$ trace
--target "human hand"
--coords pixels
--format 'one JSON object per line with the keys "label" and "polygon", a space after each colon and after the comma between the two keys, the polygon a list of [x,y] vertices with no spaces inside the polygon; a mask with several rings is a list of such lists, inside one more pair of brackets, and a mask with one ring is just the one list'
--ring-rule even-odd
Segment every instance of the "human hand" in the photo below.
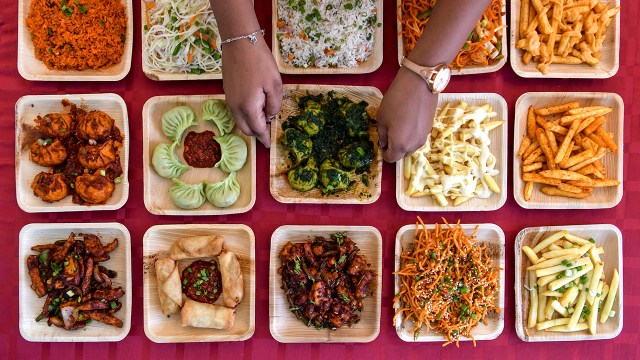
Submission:
{"label": "human hand", "polygon": [[401,68],[396,77],[384,96],[377,114],[377,122],[380,147],[383,151],[383,158],[389,162],[394,162],[412,154],[417,149],[425,144],[429,132],[431,131],[438,99],[438,95],[432,93],[422,79],[407,69]]}
{"label": "human hand", "polygon": [[223,45],[222,58],[223,86],[228,107],[232,111],[238,128],[249,136],[254,136],[268,148],[270,144],[270,130],[268,124],[271,118],[278,114],[281,108],[282,98],[282,81],[273,57],[262,36],[258,36],[258,40],[254,45],[245,39],[232,42]]}

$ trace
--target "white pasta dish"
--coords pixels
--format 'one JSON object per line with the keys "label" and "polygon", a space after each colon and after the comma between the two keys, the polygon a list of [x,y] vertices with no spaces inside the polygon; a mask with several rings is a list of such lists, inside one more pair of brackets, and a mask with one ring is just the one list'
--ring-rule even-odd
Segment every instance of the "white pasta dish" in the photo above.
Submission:
{"label": "white pasta dish", "polygon": [[448,103],[438,111],[434,121],[432,132],[428,135],[426,143],[413,154],[404,159],[404,176],[409,181],[405,194],[412,197],[432,195],[441,206],[449,205],[447,197],[453,200],[456,206],[472,198],[489,198],[493,192],[499,193],[500,189],[493,177],[499,175],[499,170],[495,168],[496,160],[490,149],[491,142],[489,132],[506,122],[502,120],[493,120],[497,115],[490,104],[471,106],[463,101],[456,105]]}
{"label": "white pasta dish", "polygon": [[334,67],[355,67],[368,59],[372,52],[374,45],[374,36],[375,28],[382,25],[378,20],[377,15],[376,0],[326,0],[322,1],[304,0],[278,0],[277,16],[278,15],[276,36],[279,41],[281,55],[286,64],[296,67],[317,67],[321,68]]}
{"label": "white pasta dish", "polygon": [[145,2],[145,18],[142,56],[145,67],[155,71],[170,73],[191,73],[196,74],[221,72],[221,51],[217,44],[221,43],[216,21],[211,10],[209,0],[152,0]]}

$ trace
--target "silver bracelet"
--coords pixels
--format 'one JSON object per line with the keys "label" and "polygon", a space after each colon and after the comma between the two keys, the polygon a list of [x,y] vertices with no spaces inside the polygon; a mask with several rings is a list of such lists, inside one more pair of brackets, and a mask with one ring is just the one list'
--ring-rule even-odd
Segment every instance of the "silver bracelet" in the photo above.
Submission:
{"label": "silver bracelet", "polygon": [[249,34],[230,38],[222,41],[221,40],[220,45],[221,45],[243,39],[248,38],[251,43],[254,44],[257,42],[257,36],[256,36],[259,32],[263,36],[265,35],[265,31],[264,29],[260,29]]}

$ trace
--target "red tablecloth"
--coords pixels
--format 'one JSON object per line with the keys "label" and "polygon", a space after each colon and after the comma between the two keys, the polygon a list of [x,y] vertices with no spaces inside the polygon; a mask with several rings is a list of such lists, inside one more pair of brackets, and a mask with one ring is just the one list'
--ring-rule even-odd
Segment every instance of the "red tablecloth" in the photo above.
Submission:
{"label": "red tablecloth", "polygon": [[[392,314],[394,247],[395,234],[401,226],[413,222],[417,213],[405,212],[397,206],[395,196],[395,165],[384,164],[382,195],[376,203],[364,206],[292,205],[280,204],[270,196],[268,181],[268,151],[260,145],[257,154],[257,201],[252,211],[239,215],[200,217],[152,216],[143,205],[142,134],[141,112],[146,99],[158,95],[222,93],[221,81],[157,82],[146,79],[141,69],[140,19],[140,2],[134,0],[134,52],[131,72],[124,80],[114,83],[79,83],[30,82],[21,78],[17,71],[17,1],[4,1],[0,9],[0,179],[0,233],[2,237],[0,271],[2,321],[0,327],[0,358],[64,358],[68,359],[163,358],[175,359],[215,357],[271,359],[296,358],[367,359],[464,358],[574,358],[621,359],[640,358],[639,336],[640,278],[635,272],[640,270],[640,193],[634,190],[640,183],[640,112],[640,82],[634,78],[640,75],[638,40],[639,2],[624,1],[622,12],[620,70],[616,76],[608,80],[525,79],[517,77],[508,64],[495,74],[454,77],[447,92],[496,92],[503,96],[509,105],[510,149],[513,143],[512,126],[515,101],[522,93],[530,91],[604,91],[620,93],[625,103],[624,186],[626,191],[621,203],[613,209],[573,211],[569,210],[524,210],[515,203],[510,184],[508,201],[500,210],[491,212],[419,214],[431,223],[443,216],[449,219],[461,219],[463,223],[493,222],[502,227],[506,236],[506,294],[504,331],[496,340],[481,342],[474,349],[470,343],[443,348],[437,343],[418,344],[404,343],[396,335],[391,320]],[[25,266],[18,260],[18,233],[25,224],[37,222],[103,222],[116,221],[126,225],[132,236],[133,300],[132,326],[129,335],[119,343],[29,343],[20,336],[18,326],[19,307],[17,285],[19,266]],[[130,197],[121,210],[76,213],[26,214],[18,208],[15,195],[14,126],[14,104],[20,96],[31,94],[97,93],[114,92],[122,96],[128,105],[130,130]],[[251,227],[256,234],[256,332],[250,340],[235,343],[155,344],[146,338],[143,331],[142,290],[142,236],[151,225],[174,223],[242,223]],[[365,344],[280,344],[270,336],[268,323],[268,278],[270,238],[273,231],[283,224],[374,225],[383,235],[383,289],[381,331],[376,341]],[[514,266],[513,243],[518,230],[528,226],[582,224],[610,223],[620,227],[624,238],[624,327],[622,333],[614,340],[563,343],[525,343],[517,338],[514,326]],[[371,74],[344,76],[283,76],[284,83],[314,83],[376,86],[384,92],[397,72],[395,1],[384,1],[384,61],[380,69]],[[270,37],[271,11],[270,0],[255,1],[259,20]],[[507,171],[511,185],[511,162]]]}

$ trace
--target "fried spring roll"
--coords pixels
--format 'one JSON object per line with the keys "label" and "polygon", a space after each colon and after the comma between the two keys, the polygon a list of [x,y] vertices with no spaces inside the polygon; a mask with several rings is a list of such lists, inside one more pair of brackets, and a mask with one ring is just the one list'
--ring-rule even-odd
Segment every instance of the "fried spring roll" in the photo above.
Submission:
{"label": "fried spring roll", "polygon": [[243,295],[243,278],[240,265],[236,256],[232,251],[224,251],[218,258],[220,266],[221,279],[222,283],[222,293],[224,305],[228,307],[235,307],[242,301]]}
{"label": "fried spring roll", "polygon": [[222,306],[202,303],[187,299],[181,312],[181,320],[182,326],[189,326],[201,328],[230,329],[234,323],[235,314],[234,309]]}

